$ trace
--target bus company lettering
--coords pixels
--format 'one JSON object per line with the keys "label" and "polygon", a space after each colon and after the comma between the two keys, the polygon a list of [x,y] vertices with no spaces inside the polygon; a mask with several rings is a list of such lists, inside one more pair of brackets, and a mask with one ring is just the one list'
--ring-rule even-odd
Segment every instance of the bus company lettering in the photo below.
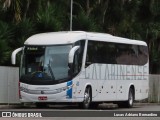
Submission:
{"label": "bus company lettering", "polygon": [[80,78],[84,79],[101,80],[147,80],[148,78],[148,69],[147,65],[143,66],[126,65],[122,65],[106,64],[93,64],[91,65],[84,70],[81,75]]}

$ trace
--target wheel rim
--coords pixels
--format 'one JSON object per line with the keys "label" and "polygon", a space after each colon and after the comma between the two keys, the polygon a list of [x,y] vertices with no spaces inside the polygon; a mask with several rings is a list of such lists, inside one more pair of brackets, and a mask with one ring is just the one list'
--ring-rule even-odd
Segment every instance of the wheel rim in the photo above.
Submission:
{"label": "wheel rim", "polygon": [[131,91],[130,90],[129,99],[129,105],[132,106],[133,102],[133,95]]}
{"label": "wheel rim", "polygon": [[84,103],[85,107],[89,107],[90,101],[91,100],[90,95],[90,90],[88,88],[85,92],[84,97]]}

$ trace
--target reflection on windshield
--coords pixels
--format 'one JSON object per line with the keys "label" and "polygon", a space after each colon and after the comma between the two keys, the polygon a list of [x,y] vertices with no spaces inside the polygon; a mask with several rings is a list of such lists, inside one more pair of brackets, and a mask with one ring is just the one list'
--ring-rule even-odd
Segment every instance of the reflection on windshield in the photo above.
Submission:
{"label": "reflection on windshield", "polygon": [[47,47],[41,46],[33,46],[25,47],[24,53],[23,56],[21,68],[21,77],[26,76],[30,76],[30,77],[34,76],[34,79],[39,80],[58,80],[68,78],[68,55],[71,48],[71,45],[64,45],[62,46],[51,46]]}
{"label": "reflection on windshield", "polygon": [[68,77],[68,58],[69,50],[72,48],[69,46],[55,46],[53,47],[47,47],[46,50],[45,56],[44,69],[46,73],[51,74],[49,75],[53,78],[55,78],[55,80],[66,78]]}

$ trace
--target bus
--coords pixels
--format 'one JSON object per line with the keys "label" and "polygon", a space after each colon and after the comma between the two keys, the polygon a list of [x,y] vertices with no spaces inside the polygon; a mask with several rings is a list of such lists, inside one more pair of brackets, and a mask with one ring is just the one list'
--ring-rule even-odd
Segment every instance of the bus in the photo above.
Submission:
{"label": "bus", "polygon": [[143,41],[135,40],[119,37],[104,33],[99,33],[80,31],[63,31],[59,32],[42,33],[37,34],[30,37],[24,42],[24,46],[17,49],[13,51],[12,56],[12,64],[16,64],[16,54],[21,51],[20,73],[19,82],[19,98],[22,103],[35,103],[37,107],[45,106],[49,104],[62,103],[77,103],[80,107],[85,109],[92,108],[96,108],[100,103],[111,102],[116,104],[120,107],[127,107],[129,108],[133,106],[134,101],[140,100],[147,99],[149,90],[149,60],[148,49],[147,44]]}

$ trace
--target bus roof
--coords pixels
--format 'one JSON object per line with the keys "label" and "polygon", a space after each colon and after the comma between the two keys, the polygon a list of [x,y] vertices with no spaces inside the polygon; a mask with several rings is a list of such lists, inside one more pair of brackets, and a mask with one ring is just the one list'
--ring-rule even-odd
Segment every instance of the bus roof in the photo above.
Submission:
{"label": "bus roof", "polygon": [[61,32],[56,32],[42,33],[34,35],[30,37],[26,40],[24,44],[27,45],[53,45],[70,44],[76,42],[76,41],[85,39],[99,41],[114,42],[119,43],[132,44],[143,45],[147,46],[147,44],[145,42],[137,40],[133,40],[125,38],[115,36],[109,35],[111,34],[101,33],[92,32],[76,31],[65,31]]}

